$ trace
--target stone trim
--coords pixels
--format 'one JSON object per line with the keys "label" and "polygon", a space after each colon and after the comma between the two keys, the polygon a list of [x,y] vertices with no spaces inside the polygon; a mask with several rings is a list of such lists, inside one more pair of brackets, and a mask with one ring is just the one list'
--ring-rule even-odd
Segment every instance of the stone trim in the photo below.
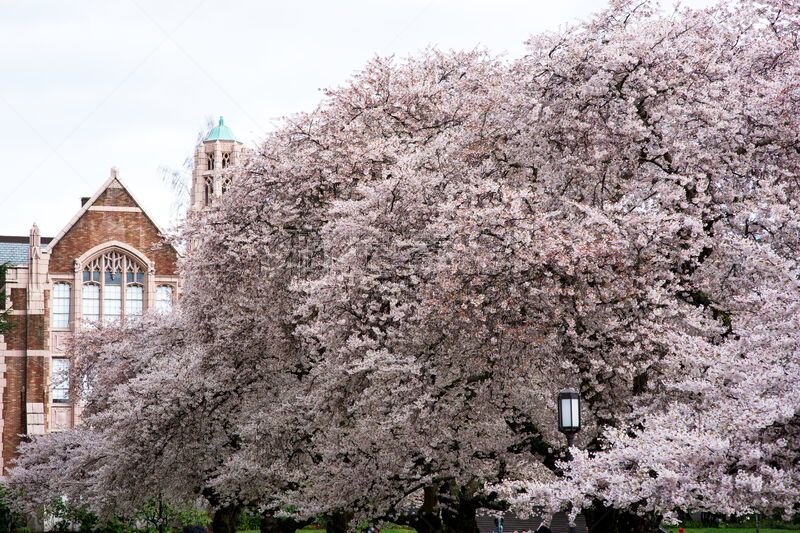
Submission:
{"label": "stone trim", "polygon": [[84,253],[74,261],[75,277],[81,277],[82,282],[82,274],[85,263],[96,255],[110,249],[116,248],[128,254],[133,256],[142,262],[150,272],[155,270],[155,263],[151,260],[143,253],[134,247],[120,241],[112,240],[95,246]]}
{"label": "stone trim", "polygon": [[41,435],[45,434],[45,420],[44,403],[26,403],[26,411],[27,433],[30,435]]}
{"label": "stone trim", "polygon": [[30,357],[51,357],[51,350],[0,350],[0,354],[4,357],[25,357],[26,355]]}

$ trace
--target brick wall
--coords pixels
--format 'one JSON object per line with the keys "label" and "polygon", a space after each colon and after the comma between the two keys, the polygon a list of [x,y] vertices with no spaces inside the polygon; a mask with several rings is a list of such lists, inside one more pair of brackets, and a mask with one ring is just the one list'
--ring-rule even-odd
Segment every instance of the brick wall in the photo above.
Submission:
{"label": "brick wall", "polygon": [[20,441],[19,435],[24,431],[22,420],[25,415],[25,404],[22,396],[23,392],[22,387],[24,374],[23,365],[25,359],[21,357],[6,357],[6,387],[3,393],[3,401],[4,405],[3,412],[4,423],[3,432],[3,461],[6,468],[12,467],[12,462],[16,455],[16,449]]}
{"label": "brick wall", "polygon": [[[12,329],[5,334],[5,341],[7,350],[22,350],[26,348],[27,336],[27,320],[25,315],[13,314],[8,318]],[[12,288],[10,291],[12,303],[12,308],[16,311],[25,311],[27,308],[27,290],[23,288]]]}
{"label": "brick wall", "polygon": [[134,247],[142,252],[155,262],[157,275],[176,275],[177,254],[174,249],[159,236],[157,229],[142,212],[96,211],[87,211],[66,234],[61,238],[52,251],[49,266],[50,273],[70,273],[74,271],[74,260],[93,247],[111,240],[118,240]]}
{"label": "brick wall", "polygon": [[[6,385],[2,392],[3,412],[2,451],[3,465],[6,469],[12,466],[20,440],[20,434],[43,432],[50,415],[49,397],[50,349],[50,289],[43,290],[43,306],[31,306],[34,311],[43,309],[44,314],[28,314],[27,288],[11,288],[9,292],[13,309],[24,314],[11,314],[12,329],[5,335],[6,353]],[[158,229],[142,211],[133,208],[139,207],[123,187],[113,183],[98,198],[91,207],[100,208],[87,210],[53,248],[48,261],[42,263],[48,273],[74,274],[74,260],[94,247],[110,241],[120,241],[138,249],[154,262],[157,275],[177,275],[177,252],[159,236]],[[103,210],[103,207],[123,209]]]}
{"label": "brick wall", "polygon": [[13,310],[27,310],[27,289],[23,288],[10,288],[11,303]]}
{"label": "brick wall", "polygon": [[139,207],[129,193],[123,189],[119,188],[107,188],[96,200],[93,205],[98,206],[110,206],[133,207]]}

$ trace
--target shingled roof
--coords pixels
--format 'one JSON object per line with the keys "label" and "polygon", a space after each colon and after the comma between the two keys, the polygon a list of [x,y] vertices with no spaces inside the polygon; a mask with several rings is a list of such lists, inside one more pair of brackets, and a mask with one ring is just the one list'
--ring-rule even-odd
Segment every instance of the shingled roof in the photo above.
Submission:
{"label": "shingled roof", "polygon": [[[29,260],[28,254],[29,250],[29,236],[0,236],[0,264],[6,263],[17,266],[22,265],[27,265]],[[49,238],[41,237],[41,245],[43,249],[53,238]]]}

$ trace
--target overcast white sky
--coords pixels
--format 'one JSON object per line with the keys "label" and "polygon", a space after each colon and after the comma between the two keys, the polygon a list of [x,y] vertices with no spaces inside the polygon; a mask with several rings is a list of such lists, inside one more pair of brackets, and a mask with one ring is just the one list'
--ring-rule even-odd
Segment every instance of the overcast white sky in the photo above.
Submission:
{"label": "overcast white sky", "polygon": [[[92,195],[105,180],[112,165],[120,168],[120,177],[160,225],[168,226],[172,219],[172,191],[161,182],[160,166],[180,167],[209,117],[222,114],[239,139],[254,145],[284,115],[311,108],[320,100],[320,89],[341,84],[374,55],[409,55],[430,45],[445,49],[471,49],[478,46],[513,57],[523,54],[526,36],[576,21],[606,6],[608,0],[340,0],[288,1],[260,0],[80,0],[22,1],[0,0],[0,166],[0,235],[25,235],[35,220],[45,236],[54,236],[79,208],[79,197]],[[683,0],[685,5],[707,5],[707,0]]]}

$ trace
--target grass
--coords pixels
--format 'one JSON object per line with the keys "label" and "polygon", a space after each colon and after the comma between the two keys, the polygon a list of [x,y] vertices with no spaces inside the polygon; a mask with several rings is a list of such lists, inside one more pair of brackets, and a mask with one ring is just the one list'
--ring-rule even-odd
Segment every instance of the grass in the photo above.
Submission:
{"label": "grass", "polygon": [[[414,533],[414,529],[385,529],[381,528],[381,533]],[[320,533],[326,530],[324,529],[326,528],[313,527],[309,528],[303,529],[298,529],[296,533]],[[235,533],[261,533],[258,529],[247,529],[238,531]]]}
{"label": "grass", "polygon": [[[741,528],[735,527],[685,527],[683,529],[684,533],[756,533],[756,527],[745,527]],[[779,529],[763,528],[763,527],[758,530],[761,533],[785,533],[792,530],[784,529]],[[678,528],[676,527],[667,528],[674,533],[677,533]]]}
{"label": "grass", "polygon": [[[380,530],[381,533],[414,533],[414,530],[410,529],[382,528]],[[326,531],[323,527],[322,529],[316,528],[304,528],[306,529],[299,530],[295,533],[318,533]]]}

